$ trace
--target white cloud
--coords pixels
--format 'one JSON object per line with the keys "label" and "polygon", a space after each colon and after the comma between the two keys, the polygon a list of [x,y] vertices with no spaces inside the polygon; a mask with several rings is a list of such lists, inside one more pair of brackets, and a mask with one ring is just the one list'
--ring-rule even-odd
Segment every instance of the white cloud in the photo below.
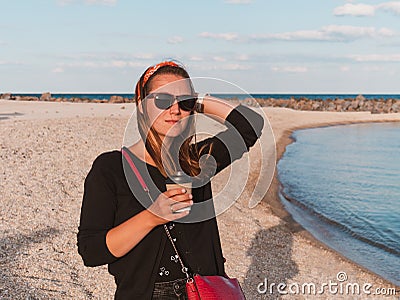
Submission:
{"label": "white cloud", "polygon": [[85,0],[85,3],[90,4],[94,4],[111,5],[115,5],[117,2],[117,0]]}
{"label": "white cloud", "polygon": [[398,54],[374,54],[358,55],[354,55],[348,56],[352,59],[358,62],[400,62],[400,53]]}
{"label": "white cloud", "polygon": [[190,56],[188,59],[188,60],[193,61],[203,61],[204,60],[203,57],[199,56]]}
{"label": "white cloud", "polygon": [[64,62],[58,64],[58,68],[54,69],[53,72],[58,69],[61,69],[70,68],[117,68],[138,67],[143,68],[149,65],[147,62],[128,59],[108,59],[103,61],[95,60],[80,60],[66,63]]}
{"label": "white cloud", "polygon": [[391,12],[397,15],[400,15],[400,1],[394,1],[392,2],[388,2],[377,5],[377,8],[380,9]]}
{"label": "white cloud", "polygon": [[[115,52],[84,52],[80,53],[67,55],[55,56],[61,61],[56,65],[60,69],[66,70],[70,68],[75,69],[85,68],[90,69],[120,69],[139,68],[143,69],[154,63],[154,59],[158,59],[162,56],[149,53],[137,53]],[[52,71],[56,73],[57,68]]]}
{"label": "white cloud", "polygon": [[275,72],[292,73],[304,73],[308,72],[308,68],[307,67],[295,66],[288,66],[284,67],[272,67],[271,70]]}
{"label": "white cloud", "polygon": [[250,66],[239,64],[229,63],[231,64],[225,64],[220,67],[223,70],[233,70],[231,71],[238,70],[247,70],[251,69]]}
{"label": "white cloud", "polygon": [[309,30],[289,32],[273,34],[253,35],[249,38],[256,41],[269,41],[273,40],[292,41],[322,41],[343,42],[347,42],[363,38],[373,38],[385,36],[392,36],[395,34],[392,30],[385,28],[377,29],[374,27],[363,27],[340,25],[331,25],[320,28],[320,30]]}
{"label": "white cloud", "polygon": [[238,35],[235,33],[217,33],[203,32],[198,36],[205,38],[216,39],[220,39],[228,41],[238,40]]}
{"label": "white cloud", "polygon": [[111,67],[112,68],[116,68],[135,67],[146,67],[147,65],[142,62],[125,60],[114,60],[110,62],[104,62],[100,64],[96,64],[96,67],[100,67],[107,68]]}
{"label": "white cloud", "polygon": [[381,10],[393,13],[400,16],[400,1],[392,1],[390,2],[384,2],[376,5],[362,4],[354,4],[348,3],[342,6],[336,7],[332,13],[336,16],[356,16],[360,17],[369,16],[374,16],[377,10]]}
{"label": "white cloud", "polygon": [[346,72],[350,71],[350,67],[348,66],[341,66],[340,69],[340,71],[345,72]]}
{"label": "white cloud", "polygon": [[221,62],[225,62],[226,60],[226,58],[221,56],[215,56],[212,58],[214,61]]}
{"label": "white cloud", "polygon": [[73,0],[58,0],[58,4],[64,6],[69,4],[75,1]]}
{"label": "white cloud", "polygon": [[352,38],[373,37],[373,38],[383,36],[392,36],[395,34],[392,30],[385,28],[376,29],[375,27],[360,27],[352,26],[334,25],[330,25],[332,26],[327,26],[322,29],[329,35],[336,36],[340,37],[341,36]]}
{"label": "white cloud", "polygon": [[91,68],[97,68],[101,66],[105,66],[109,63],[101,63],[90,61],[84,61],[82,62],[77,64],[80,65],[84,67]]}
{"label": "white cloud", "polygon": [[337,16],[351,15],[354,16],[373,16],[375,13],[375,6],[371,5],[363,4],[354,4],[348,3],[344,5],[336,8],[335,8],[333,13]]}
{"label": "white cloud", "polygon": [[225,0],[224,2],[228,4],[249,4],[253,2],[252,0]]}
{"label": "white cloud", "polygon": [[2,60],[4,61],[0,61],[0,65],[25,65],[27,64],[20,61],[6,61]]}
{"label": "white cloud", "polygon": [[393,30],[386,28],[381,28],[378,32],[378,34],[382,36],[386,36],[388,37],[396,35],[396,31],[395,33]]}
{"label": "white cloud", "polygon": [[179,36],[174,36],[170,38],[166,41],[170,44],[178,44],[183,42],[184,41],[183,37]]}
{"label": "white cloud", "polygon": [[155,58],[154,54],[146,53],[142,54],[137,54],[133,55],[133,58],[137,59],[146,60],[153,60]]}
{"label": "white cloud", "polygon": [[[256,34],[247,35],[240,36],[236,33],[219,33],[203,32],[198,35],[201,37],[214,40],[232,41],[241,43],[258,42],[287,41],[323,42],[350,42],[361,39],[375,39],[379,38],[392,37],[396,35],[396,32],[388,28],[365,27],[345,25],[328,25],[319,29],[311,30],[301,30],[297,31],[276,33]],[[242,58],[237,60],[247,60],[246,56],[242,56]]]}
{"label": "white cloud", "polygon": [[63,6],[71,4],[77,2],[82,2],[86,4],[92,5],[96,5],[98,4],[103,5],[107,5],[112,6],[117,4],[117,0],[58,0],[58,4],[62,5]]}
{"label": "white cloud", "polygon": [[140,53],[136,54],[120,52],[106,52],[102,53],[92,52],[85,52],[81,53],[75,54],[70,54],[55,56],[59,59],[76,60],[86,60],[99,61],[122,60],[152,60],[155,58],[154,54],[148,53]]}
{"label": "white cloud", "polygon": [[386,69],[380,66],[367,66],[361,69],[366,72],[380,72],[385,70]]}
{"label": "white cloud", "polygon": [[64,72],[64,68],[58,67],[56,69],[55,67],[52,71],[52,73],[63,73]]}
{"label": "white cloud", "polygon": [[122,68],[127,66],[127,62],[122,60],[115,60],[110,63],[111,65],[111,66],[115,67]]}
{"label": "white cloud", "polygon": [[195,66],[194,67],[198,70],[205,71],[216,70],[235,71],[241,71],[250,70],[251,68],[250,66],[246,65],[233,63],[223,64],[215,65],[217,64],[206,64],[202,63]]}
{"label": "white cloud", "polygon": [[245,54],[240,54],[236,56],[235,55],[235,59],[239,60],[240,61],[245,61],[249,60],[249,56]]}
{"label": "white cloud", "polygon": [[145,68],[149,66],[149,64],[147,63],[135,61],[130,61],[128,64],[129,67],[133,67],[138,68],[136,67]]}

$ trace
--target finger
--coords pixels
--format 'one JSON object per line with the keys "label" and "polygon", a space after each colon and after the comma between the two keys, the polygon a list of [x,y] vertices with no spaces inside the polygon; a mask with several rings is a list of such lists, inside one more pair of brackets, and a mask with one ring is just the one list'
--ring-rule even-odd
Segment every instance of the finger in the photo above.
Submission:
{"label": "finger", "polygon": [[170,209],[172,213],[176,213],[183,209],[191,210],[190,209],[193,204],[193,201],[189,200],[191,201],[180,202],[173,204],[170,205]]}
{"label": "finger", "polygon": [[193,199],[193,198],[192,194],[187,194],[188,193],[184,194],[176,195],[175,196],[168,198],[172,200],[172,203],[179,202],[187,201]]}
{"label": "finger", "polygon": [[188,211],[177,212],[173,213],[171,218],[170,219],[171,221],[176,220],[182,218],[186,216],[190,213],[189,209]]}
{"label": "finger", "polygon": [[173,188],[175,189],[166,190],[168,191],[164,192],[164,195],[168,197],[169,198],[174,196],[177,195],[185,194],[187,191],[186,189],[182,188]]}

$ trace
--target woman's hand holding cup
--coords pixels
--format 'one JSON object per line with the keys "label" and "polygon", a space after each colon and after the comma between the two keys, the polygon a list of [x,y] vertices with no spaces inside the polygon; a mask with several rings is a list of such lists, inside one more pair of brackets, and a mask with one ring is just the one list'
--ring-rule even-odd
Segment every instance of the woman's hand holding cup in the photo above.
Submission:
{"label": "woman's hand holding cup", "polygon": [[193,204],[192,198],[193,198],[192,194],[187,192],[186,188],[173,188],[159,195],[152,205],[148,208],[156,218],[155,220],[158,226],[178,219],[179,219],[188,215]]}

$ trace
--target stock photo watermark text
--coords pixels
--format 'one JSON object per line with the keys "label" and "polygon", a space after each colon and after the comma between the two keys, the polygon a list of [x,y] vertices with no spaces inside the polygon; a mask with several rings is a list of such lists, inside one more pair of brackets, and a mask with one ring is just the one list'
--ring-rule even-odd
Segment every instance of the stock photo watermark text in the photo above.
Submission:
{"label": "stock photo watermark text", "polygon": [[348,281],[348,275],[344,272],[338,272],[335,280],[330,280],[326,282],[318,283],[311,282],[299,283],[295,282],[287,284],[288,283],[282,283],[269,282],[267,277],[263,279],[265,280],[257,285],[257,292],[260,294],[275,294],[277,293],[283,295],[324,295],[322,294],[331,295],[365,295],[396,296],[396,288],[392,287],[374,287],[374,285],[370,283],[357,283]]}

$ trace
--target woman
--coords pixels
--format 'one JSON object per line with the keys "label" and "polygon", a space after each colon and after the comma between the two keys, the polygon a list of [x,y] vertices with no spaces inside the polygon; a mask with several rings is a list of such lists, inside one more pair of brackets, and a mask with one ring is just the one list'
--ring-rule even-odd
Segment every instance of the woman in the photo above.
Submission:
{"label": "woman", "polygon": [[[105,152],[96,158],[86,179],[78,235],[78,250],[86,266],[108,265],[109,271],[115,278],[117,287],[115,299],[186,299],[185,276],[162,225],[167,224],[181,257],[190,272],[202,275],[224,275],[224,260],[213,205],[209,172],[202,171],[214,162],[213,175],[228,166],[232,161],[241,157],[256,141],[260,135],[263,125],[263,118],[248,107],[238,106],[211,96],[202,97],[194,93],[188,72],[180,65],[170,60],[148,68],[137,83],[135,93],[138,123],[141,139],[126,150],[150,189],[151,201],[133,174],[127,170],[127,164],[120,151]],[[197,113],[203,113],[224,123],[228,129],[214,136],[199,142],[193,141],[192,137],[194,125],[193,116]],[[198,182],[190,194],[181,188],[166,190],[165,179],[178,167]]]}

